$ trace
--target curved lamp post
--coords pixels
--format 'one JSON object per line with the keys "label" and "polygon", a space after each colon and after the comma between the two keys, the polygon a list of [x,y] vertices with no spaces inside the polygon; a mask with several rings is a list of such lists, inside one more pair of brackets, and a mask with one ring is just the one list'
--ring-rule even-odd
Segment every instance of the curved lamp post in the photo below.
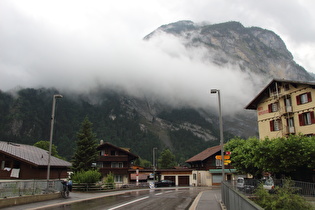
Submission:
{"label": "curved lamp post", "polygon": [[219,111],[219,115],[220,131],[220,137],[221,153],[222,170],[222,181],[225,181],[224,164],[224,148],[223,131],[223,125],[222,118],[221,107],[220,90],[218,89],[211,89],[211,94],[219,93],[218,94],[218,99]]}
{"label": "curved lamp post", "polygon": [[47,175],[47,193],[49,188],[50,171],[50,167],[51,153],[52,147],[53,131],[54,123],[55,109],[56,99],[58,98],[62,98],[63,96],[59,94],[55,94],[57,95],[53,95],[52,113],[51,120],[50,136],[49,149],[48,158]]}

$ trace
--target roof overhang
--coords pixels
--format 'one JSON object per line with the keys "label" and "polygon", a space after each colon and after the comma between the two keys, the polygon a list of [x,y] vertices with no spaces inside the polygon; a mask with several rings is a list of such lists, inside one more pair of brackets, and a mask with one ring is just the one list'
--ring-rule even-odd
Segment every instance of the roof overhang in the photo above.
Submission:
{"label": "roof overhang", "polygon": [[258,105],[264,97],[269,97],[269,88],[273,86],[277,83],[289,83],[293,85],[303,84],[305,85],[309,85],[313,88],[315,88],[315,82],[305,81],[296,81],[288,80],[274,79],[270,81],[260,93],[246,106],[245,105],[245,109],[256,110],[258,106]]}

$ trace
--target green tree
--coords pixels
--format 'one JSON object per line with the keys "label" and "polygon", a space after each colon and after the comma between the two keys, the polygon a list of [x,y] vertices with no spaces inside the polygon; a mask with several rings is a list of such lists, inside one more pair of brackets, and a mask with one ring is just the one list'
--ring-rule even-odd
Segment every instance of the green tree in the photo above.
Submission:
{"label": "green tree", "polygon": [[232,164],[237,170],[243,173],[248,173],[258,178],[264,172],[270,172],[276,174],[290,175],[294,172],[302,168],[315,168],[315,137],[308,137],[300,135],[292,135],[286,138],[283,137],[271,139],[267,138],[260,140],[256,138],[250,138],[246,140],[237,138],[231,140],[226,144],[225,149],[232,152],[231,158]]}
{"label": "green tree", "polygon": [[152,167],[152,163],[149,161],[145,159],[139,158],[137,160],[136,159],[134,164],[138,166],[140,166],[146,168],[151,168]]}
{"label": "green tree", "polygon": [[92,123],[88,120],[87,116],[82,123],[81,128],[77,135],[77,139],[76,143],[77,145],[73,158],[72,164],[73,170],[74,172],[81,171],[86,171],[90,170],[93,162],[95,162],[98,156],[97,149],[96,135],[93,133],[92,128]]}
{"label": "green tree", "polygon": [[231,151],[232,153],[231,157],[232,165],[241,173],[247,173],[251,174],[255,177],[260,177],[263,171],[257,164],[256,160],[259,159],[257,152],[257,149],[259,152],[259,148],[260,142],[257,138],[250,138],[247,140],[237,138],[231,140],[227,143],[225,147],[225,151]]}
{"label": "green tree", "polygon": [[160,155],[160,156],[159,160],[158,158],[159,168],[163,169],[167,169],[172,168],[176,165],[175,160],[175,156],[169,149],[165,149]]}
{"label": "green tree", "polygon": [[[49,151],[49,146],[50,142],[48,141],[39,141],[35,143],[34,146],[45,150]],[[54,144],[52,144],[51,153],[52,156],[63,159],[63,158],[58,155],[57,148]]]}

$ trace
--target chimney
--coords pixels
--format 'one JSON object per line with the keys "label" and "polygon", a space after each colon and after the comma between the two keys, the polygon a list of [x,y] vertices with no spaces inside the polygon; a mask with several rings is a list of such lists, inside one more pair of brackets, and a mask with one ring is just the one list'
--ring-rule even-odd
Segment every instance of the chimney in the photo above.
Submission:
{"label": "chimney", "polygon": [[100,145],[104,144],[104,141],[102,140],[100,140]]}

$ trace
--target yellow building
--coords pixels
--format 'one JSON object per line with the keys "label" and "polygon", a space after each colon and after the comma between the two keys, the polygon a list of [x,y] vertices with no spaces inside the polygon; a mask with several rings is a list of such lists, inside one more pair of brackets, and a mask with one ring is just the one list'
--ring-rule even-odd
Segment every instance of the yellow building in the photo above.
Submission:
{"label": "yellow building", "polygon": [[315,120],[314,116],[315,102],[315,82],[307,82],[283,80],[273,79],[245,108],[247,109],[256,110],[257,112],[259,134],[259,138],[263,139],[266,137],[272,138],[283,137],[293,134],[315,135]]}

